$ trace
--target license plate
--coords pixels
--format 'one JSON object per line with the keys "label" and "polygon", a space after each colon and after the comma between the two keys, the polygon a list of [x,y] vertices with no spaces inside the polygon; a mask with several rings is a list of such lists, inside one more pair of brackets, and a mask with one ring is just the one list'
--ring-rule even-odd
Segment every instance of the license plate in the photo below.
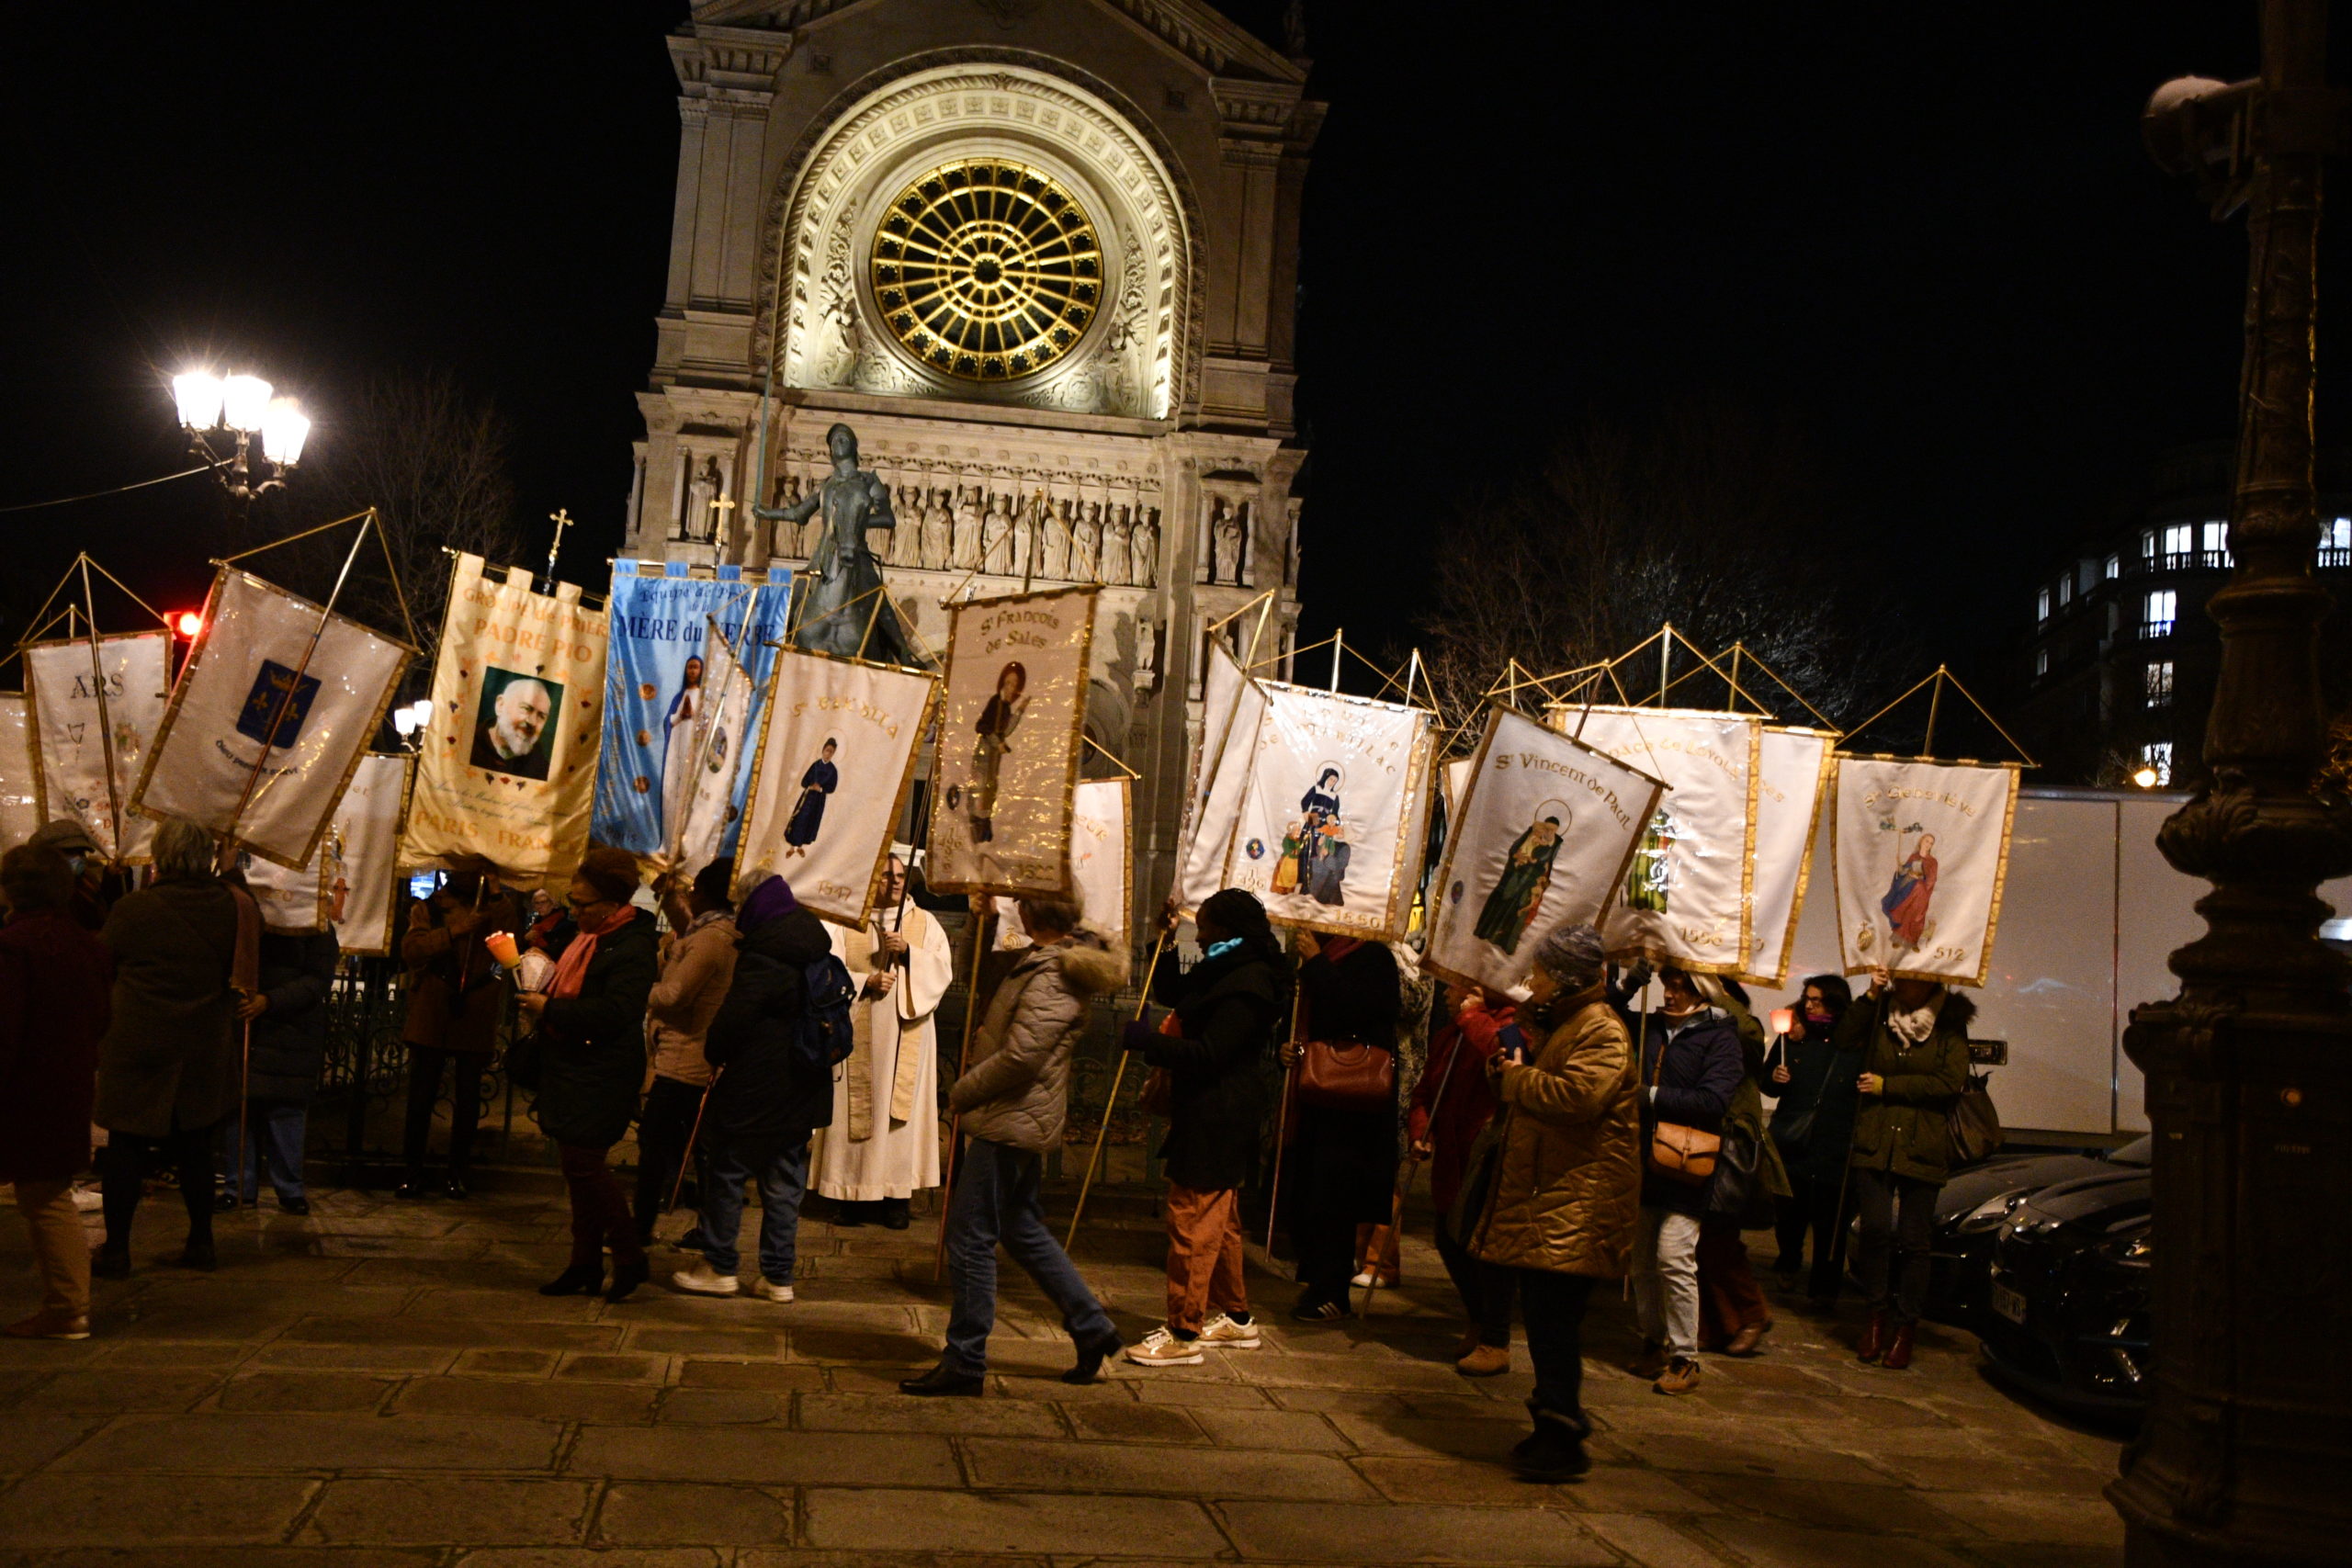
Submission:
{"label": "license plate", "polygon": [[1996,1282],[1991,1286],[1990,1304],[1995,1312],[2008,1321],[2021,1325],[2025,1323],[2028,1313],[2027,1298],[2017,1290]]}

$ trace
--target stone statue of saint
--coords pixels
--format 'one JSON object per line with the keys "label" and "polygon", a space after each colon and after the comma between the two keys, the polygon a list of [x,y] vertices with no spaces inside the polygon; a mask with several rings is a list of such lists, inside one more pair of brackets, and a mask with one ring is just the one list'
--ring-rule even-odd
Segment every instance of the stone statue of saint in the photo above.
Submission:
{"label": "stone statue of saint", "polygon": [[930,570],[944,570],[949,566],[953,516],[947,490],[940,489],[929,492],[921,515],[921,566]]}
{"label": "stone statue of saint", "polygon": [[1133,507],[1123,505],[1114,508],[1112,514],[1106,517],[1102,536],[1100,578],[1105,584],[1121,585],[1134,581],[1130,565],[1130,530]]}
{"label": "stone statue of saint", "polygon": [[1097,573],[1102,535],[1102,502],[1089,501],[1080,512],[1071,528],[1071,552],[1069,566],[1069,580],[1075,581],[1099,581]]}
{"label": "stone statue of saint", "polygon": [[1159,509],[1138,505],[1131,543],[1130,581],[1142,587],[1154,587],[1159,549]]}
{"label": "stone statue of saint", "polygon": [[823,530],[806,569],[816,583],[803,601],[793,640],[800,648],[916,668],[927,667],[911,645],[884,589],[881,565],[865,540],[869,529],[895,530],[896,519],[888,489],[873,472],[859,469],[856,436],[846,423],[834,423],[826,437],[833,469],[807,498],[781,511],[779,520],[795,525],[816,519]]}
{"label": "stone statue of saint", "polygon": [[1029,532],[1025,509],[1017,527],[1007,499],[1000,494],[989,497],[988,509],[982,524],[983,536],[987,542],[984,555],[986,570],[996,575],[1013,575],[1020,572],[1028,557]]}
{"label": "stone statue of saint", "polygon": [[1216,583],[1239,584],[1244,534],[1243,509],[1239,503],[1220,499],[1216,502],[1212,520],[1213,565],[1211,581]]}
{"label": "stone statue of saint", "polygon": [[981,517],[977,487],[958,487],[953,511],[954,525],[951,563],[955,570],[967,571],[978,570],[982,560]]}
{"label": "stone statue of saint", "polygon": [[1073,503],[1065,500],[1046,502],[1041,562],[1038,575],[1049,580],[1065,581],[1071,577],[1070,564],[1072,532],[1069,515]]}

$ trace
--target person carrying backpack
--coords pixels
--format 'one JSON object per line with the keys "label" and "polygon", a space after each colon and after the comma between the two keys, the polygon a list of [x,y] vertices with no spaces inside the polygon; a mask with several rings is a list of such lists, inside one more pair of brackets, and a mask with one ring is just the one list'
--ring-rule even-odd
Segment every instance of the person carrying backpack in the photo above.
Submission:
{"label": "person carrying backpack", "polygon": [[723,1296],[740,1293],[738,1241],[747,1182],[758,1181],[763,1210],[755,1293],[779,1304],[793,1302],[798,1212],[806,1191],[812,1134],[831,1122],[833,1069],[851,1049],[853,987],[820,919],[798,905],[785,879],[772,876],[753,888],[737,912],[738,953],[729,987],[708,1028],[703,1050],[716,1075],[703,1115],[702,1138],[709,1158],[700,1213],[704,1261],[673,1275],[673,1285],[686,1292]]}

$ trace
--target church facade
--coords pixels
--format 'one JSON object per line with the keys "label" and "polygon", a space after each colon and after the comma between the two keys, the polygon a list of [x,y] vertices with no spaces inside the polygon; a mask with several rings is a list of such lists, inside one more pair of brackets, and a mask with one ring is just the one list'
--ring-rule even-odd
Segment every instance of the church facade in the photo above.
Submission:
{"label": "church facade", "polygon": [[1136,903],[1152,908],[1169,885],[1210,627],[1264,593],[1272,608],[1231,621],[1222,635],[1284,657],[1295,635],[1299,509],[1292,351],[1299,194],[1323,107],[1304,96],[1307,62],[1253,36],[1196,0],[703,0],[670,40],[683,126],[670,270],[636,460],[625,556],[703,570],[802,565],[819,533],[775,518],[827,473],[826,431],[845,422],[891,496],[898,523],[886,551],[889,588],[921,637],[944,653],[947,601],[1067,583],[1102,583],[1088,704],[1088,734],[1136,770]]}

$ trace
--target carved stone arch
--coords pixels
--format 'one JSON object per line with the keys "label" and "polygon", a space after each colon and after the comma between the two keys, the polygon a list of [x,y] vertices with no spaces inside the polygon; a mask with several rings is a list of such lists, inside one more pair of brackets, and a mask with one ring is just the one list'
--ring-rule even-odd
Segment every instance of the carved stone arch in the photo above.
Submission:
{"label": "carved stone arch", "polygon": [[[811,383],[822,315],[841,312],[840,279],[826,283],[828,267],[838,273],[845,236],[853,275],[863,274],[863,240],[852,220],[871,206],[874,186],[911,149],[987,138],[1057,152],[1103,189],[1114,184],[1123,209],[1161,224],[1159,237],[1119,233],[1122,246],[1167,243],[1170,276],[1164,288],[1146,288],[1146,309],[1156,313],[1163,298],[1170,319],[1153,328],[1138,414],[1175,422],[1198,406],[1205,339],[1205,280],[1198,252],[1204,229],[1199,205],[1181,161],[1152,123],[1114,87],[1067,63],[1024,51],[977,47],[929,51],[894,63],[848,86],[812,120],[781,166],[763,228],[753,363],[768,366],[776,386]],[[906,395],[942,395],[1059,407],[1034,384],[943,386],[885,351],[865,356],[868,390]],[[1098,227],[1125,226],[1122,209],[1096,215]],[[1115,299],[1123,280],[1113,276],[1105,288]],[[861,283],[857,302],[870,313]],[[952,96],[953,114],[937,114]]]}

